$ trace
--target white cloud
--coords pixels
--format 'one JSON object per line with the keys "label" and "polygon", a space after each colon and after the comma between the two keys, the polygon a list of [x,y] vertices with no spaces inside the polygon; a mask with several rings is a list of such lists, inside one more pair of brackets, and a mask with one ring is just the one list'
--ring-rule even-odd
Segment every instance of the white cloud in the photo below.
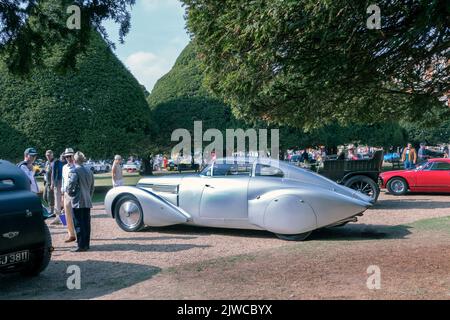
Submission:
{"label": "white cloud", "polygon": [[158,56],[153,53],[140,51],[132,54],[125,59],[125,64],[140,83],[144,85],[150,91],[152,90],[156,81],[169,71],[171,67],[171,63],[164,57]]}
{"label": "white cloud", "polygon": [[157,81],[164,75],[169,72],[184,46],[180,48],[173,47],[164,49],[159,55],[152,52],[140,51],[134,53],[128,56],[125,60],[125,64],[130,71],[138,81],[146,87],[149,92],[151,92]]}

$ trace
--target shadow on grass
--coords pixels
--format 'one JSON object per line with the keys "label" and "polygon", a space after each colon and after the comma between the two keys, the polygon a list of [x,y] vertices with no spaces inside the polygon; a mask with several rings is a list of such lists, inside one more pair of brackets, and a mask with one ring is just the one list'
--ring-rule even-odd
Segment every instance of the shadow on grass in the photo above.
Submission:
{"label": "shadow on grass", "polygon": [[91,219],[106,219],[104,218],[112,219],[110,215],[106,214],[94,214],[96,215],[91,215]]}
{"label": "shadow on grass", "polygon": [[146,252],[176,252],[193,249],[194,248],[207,248],[211,246],[207,245],[203,245],[183,244],[149,244],[149,245],[121,243],[122,244],[107,244],[101,245],[91,244],[91,251],[105,252],[123,251]]}
{"label": "shadow on grass", "polygon": [[316,231],[310,236],[309,240],[322,240],[326,241],[343,240],[349,241],[358,240],[368,240],[391,239],[402,239],[411,234],[410,229],[413,227],[401,225],[394,226],[378,225],[354,224],[349,224],[343,227],[325,228]]}
{"label": "shadow on grass", "polygon": [[266,231],[255,230],[237,229],[217,228],[197,226],[181,225],[173,225],[175,226],[161,227],[149,227],[143,230],[141,233],[149,232],[154,231],[166,234],[174,234],[201,236],[221,235],[222,236],[233,236],[253,238],[273,238],[275,237],[273,233]]}
{"label": "shadow on grass", "polygon": [[[408,230],[412,227],[402,225],[396,226],[376,225],[354,224],[349,224],[343,227],[325,228],[314,231],[308,240],[322,240],[326,241],[341,240],[366,240],[389,239],[402,239],[412,233]],[[236,237],[276,239],[276,235],[268,231],[231,229],[200,227],[181,225],[157,228],[151,228],[151,230],[166,234],[184,235],[207,236],[215,235]],[[146,232],[144,230],[141,234]]]}
{"label": "shadow on grass", "polygon": [[[23,277],[18,274],[0,275],[0,299],[4,300],[9,299],[54,299],[58,300],[79,299],[89,299],[98,298],[122,289],[127,288],[151,278],[161,271],[159,267],[141,265],[130,263],[121,263],[92,260],[84,261],[52,261],[49,266],[40,276],[33,278],[29,278]],[[78,266],[81,271],[81,290],[68,290],[67,285],[68,278],[74,273],[68,274],[67,271],[68,267],[73,265]]]}
{"label": "shadow on grass", "polygon": [[369,210],[397,210],[420,209],[443,209],[447,208],[450,209],[450,201],[437,201],[433,199],[414,199],[408,198],[406,196],[396,199],[380,200]]}
{"label": "shadow on grass", "polygon": [[157,237],[159,236],[156,236],[152,237],[138,237],[118,238],[105,239],[99,238],[91,239],[91,241],[149,241],[168,240],[192,240],[197,239],[197,237],[187,236],[163,236]]}

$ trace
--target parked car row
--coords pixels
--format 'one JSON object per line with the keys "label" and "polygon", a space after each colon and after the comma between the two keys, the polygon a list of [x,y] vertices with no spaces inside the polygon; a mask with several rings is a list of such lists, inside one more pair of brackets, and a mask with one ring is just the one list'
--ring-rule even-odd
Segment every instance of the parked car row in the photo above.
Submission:
{"label": "parked car row", "polygon": [[409,170],[403,170],[389,171],[381,173],[379,179],[379,183],[382,188],[386,188],[392,195],[403,195],[408,192],[423,192],[450,193],[450,159],[437,158],[428,160],[428,161],[415,169]]}
{"label": "parked car row", "polygon": [[112,165],[112,164],[107,161],[99,161],[95,162],[91,160],[90,160],[85,163],[85,166],[89,169],[94,173],[106,173],[111,171]]}
{"label": "parked car row", "polygon": [[128,172],[138,172],[140,170],[141,166],[140,162],[138,161],[127,161],[124,165],[123,163],[122,169]]}

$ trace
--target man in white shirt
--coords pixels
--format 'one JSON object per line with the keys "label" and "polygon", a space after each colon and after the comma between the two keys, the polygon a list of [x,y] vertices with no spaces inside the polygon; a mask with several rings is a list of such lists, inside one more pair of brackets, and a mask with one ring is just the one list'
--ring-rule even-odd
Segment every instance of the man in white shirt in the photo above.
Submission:
{"label": "man in white shirt", "polygon": [[66,189],[69,183],[69,178],[71,170],[75,168],[74,159],[74,150],[71,148],[67,148],[64,153],[64,156],[67,162],[63,167],[62,172],[62,186],[61,191],[63,195],[64,205],[63,203],[66,218],[68,234],[68,238],[64,241],[67,243],[76,241],[76,236],[73,219],[73,210],[71,202],[71,198],[68,194]]}
{"label": "man in white shirt", "polygon": [[121,164],[122,160],[122,158],[120,155],[116,155],[114,159],[114,162],[112,168],[112,179],[113,187],[119,187],[124,185],[122,170]]}
{"label": "man in white shirt", "polygon": [[25,150],[24,155],[24,161],[18,164],[19,168],[25,173],[28,178],[30,183],[30,187],[31,191],[35,193],[39,193],[39,188],[36,181],[35,177],[35,173],[33,169],[33,163],[34,163],[36,159],[37,153],[36,149],[32,148],[29,148]]}

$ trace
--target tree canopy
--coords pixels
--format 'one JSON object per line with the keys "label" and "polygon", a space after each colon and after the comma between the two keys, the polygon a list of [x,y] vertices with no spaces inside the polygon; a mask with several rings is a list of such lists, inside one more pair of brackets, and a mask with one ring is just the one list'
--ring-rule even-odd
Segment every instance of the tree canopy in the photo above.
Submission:
{"label": "tree canopy", "polygon": [[[104,20],[112,20],[120,25],[119,34],[121,43],[130,28],[130,20],[129,7],[135,4],[135,0],[0,0],[0,52],[3,56],[9,71],[18,74],[27,74],[35,65],[41,65],[47,51],[52,52],[57,45],[61,51],[58,62],[54,67],[59,71],[65,71],[69,69],[74,69],[77,56],[89,47],[91,29],[97,30],[110,45],[112,45],[104,28],[101,24]],[[70,29],[67,25],[67,21],[71,19],[73,12],[68,8],[75,5],[80,9],[79,28]]]}
{"label": "tree canopy", "polygon": [[181,128],[188,129],[193,136],[194,121],[203,121],[203,130],[214,128],[223,132],[227,129],[240,128],[245,130],[249,128],[280,128],[280,147],[284,150],[288,148],[324,145],[332,147],[340,144],[354,142],[381,146],[400,145],[406,142],[406,134],[404,129],[394,122],[378,123],[370,126],[354,124],[346,126],[332,124],[306,132],[297,128],[286,126],[270,126],[266,121],[260,120],[247,123],[238,119],[233,115],[231,107],[218,98],[210,94],[204,85],[205,72],[199,60],[197,49],[195,43],[190,43],[180,55],[171,71],[158,81],[148,99],[152,111],[152,115],[156,123],[160,124],[158,134],[152,141],[157,150],[166,152],[170,151],[170,146],[177,143],[170,143],[171,133],[176,129]]}
{"label": "tree canopy", "polygon": [[382,0],[376,2],[381,10],[381,29],[370,30],[366,25],[368,17],[367,9],[372,2],[347,0],[303,0],[299,1],[269,0],[242,1],[238,0],[211,1],[204,0],[181,0],[186,6],[187,26],[197,47],[206,72],[206,85],[233,108],[234,114],[245,119],[263,119],[271,122],[304,128],[315,128],[335,123],[346,124],[353,122],[373,124],[382,121],[404,119],[408,121],[427,120],[429,125],[450,114],[443,101],[450,91],[450,49],[449,2],[445,0],[402,0],[398,1]]}
{"label": "tree canopy", "polygon": [[180,55],[171,71],[159,79],[148,98],[148,102],[152,111],[152,116],[154,120],[159,126],[157,137],[153,141],[155,148],[160,151],[168,152],[177,142],[171,142],[171,135],[174,130],[180,128],[189,130],[193,136],[194,121],[203,121],[204,130],[214,128],[223,131],[228,128],[242,127],[242,123],[238,122],[232,114],[231,109],[220,100],[211,96],[203,85],[204,73],[198,61],[198,56],[194,44],[189,44]]}
{"label": "tree canopy", "polygon": [[10,74],[4,64],[0,64],[0,158],[16,160],[21,158],[26,147],[35,146],[43,157],[45,149],[51,149],[58,153],[69,147],[83,151],[90,158],[111,158],[117,153],[125,155],[145,151],[149,144],[153,128],[150,111],[141,86],[114,54],[100,36],[95,32],[91,34],[90,44],[85,54],[80,55],[77,59],[78,70],[69,72],[63,75],[53,72],[54,58],[58,59],[60,52],[55,50],[54,55],[47,57],[45,63],[48,67],[38,68],[32,71],[27,79]]}

